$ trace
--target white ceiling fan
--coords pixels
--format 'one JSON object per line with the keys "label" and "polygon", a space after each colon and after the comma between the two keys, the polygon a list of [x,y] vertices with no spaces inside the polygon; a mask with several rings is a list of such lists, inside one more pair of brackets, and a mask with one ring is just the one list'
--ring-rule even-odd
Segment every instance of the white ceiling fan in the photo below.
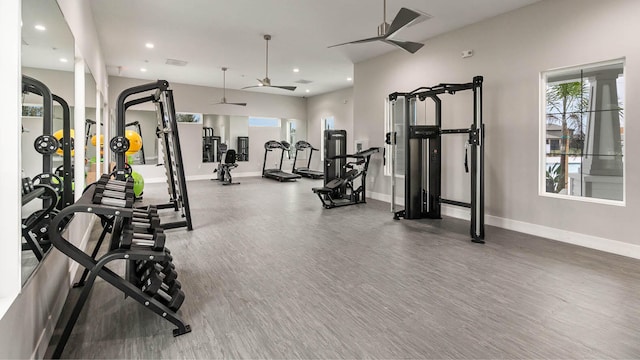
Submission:
{"label": "white ceiling fan", "polygon": [[230,105],[245,106],[248,104],[244,103],[237,103],[227,102],[226,97],[226,71],[229,69],[225,67],[220,68],[223,72],[223,96],[220,102],[214,103],[211,105],[219,105],[223,104]]}
{"label": "white ceiling fan", "polygon": [[427,14],[403,7],[399,11],[391,24],[386,22],[386,0],[383,0],[383,23],[378,26],[378,36],[329,46],[329,48],[343,45],[363,43],[377,41],[381,41],[401,48],[413,54],[422,48],[424,44],[420,43],[395,39],[393,37],[396,33],[408,26],[430,19],[432,16]]}
{"label": "white ceiling fan", "polygon": [[264,35],[264,39],[266,40],[266,75],[264,79],[258,79],[258,85],[248,86],[241,89],[244,89],[260,87],[268,87],[284,89],[289,91],[293,91],[297,88],[294,86],[286,86],[272,85],[271,80],[268,76],[268,43],[271,39],[271,35],[266,34],[268,35]]}

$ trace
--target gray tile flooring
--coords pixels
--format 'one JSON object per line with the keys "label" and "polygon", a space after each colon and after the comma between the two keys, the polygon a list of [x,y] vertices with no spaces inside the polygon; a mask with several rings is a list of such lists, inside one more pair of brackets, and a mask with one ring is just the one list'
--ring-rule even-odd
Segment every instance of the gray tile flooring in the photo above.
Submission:
{"label": "gray tile flooring", "polygon": [[[168,241],[187,298],[179,313],[192,325],[192,333],[173,338],[171,324],[148,311],[103,281],[99,279],[62,356],[70,358],[133,358],[334,359],[338,358],[423,359],[463,358],[470,359],[529,359],[640,358],[640,261],[634,260],[493,227],[486,228],[487,245],[472,244],[468,237],[468,223],[457,219],[394,221],[386,203],[371,200],[366,204],[325,210],[310,189],[323,181],[303,179],[288,184],[259,178],[241,178],[241,185],[227,186],[207,180],[188,183],[195,230],[170,229]],[[164,185],[146,184],[144,201],[167,198]],[[73,289],[69,301],[78,293]]]}

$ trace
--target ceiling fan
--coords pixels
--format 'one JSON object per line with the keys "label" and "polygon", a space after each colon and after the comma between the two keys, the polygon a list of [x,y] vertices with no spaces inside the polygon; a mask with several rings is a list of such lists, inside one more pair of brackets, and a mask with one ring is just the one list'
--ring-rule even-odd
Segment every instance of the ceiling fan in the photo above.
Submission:
{"label": "ceiling fan", "polygon": [[430,15],[406,8],[401,8],[393,20],[391,24],[386,22],[386,0],[383,0],[383,23],[378,26],[378,36],[329,46],[329,48],[343,45],[380,41],[399,47],[413,54],[414,53],[425,45],[421,43],[393,39],[394,35],[405,27],[430,19]]}
{"label": "ceiling fan", "polygon": [[244,87],[243,89],[259,87],[270,87],[283,89],[291,91],[293,91],[297,88],[294,86],[284,86],[272,85],[271,82],[270,78],[268,76],[268,43],[270,39],[271,41],[271,35],[264,35],[264,39],[266,40],[266,75],[264,79],[258,79],[259,84],[257,85]]}
{"label": "ceiling fan", "polygon": [[225,104],[230,105],[245,106],[248,104],[244,103],[235,103],[227,102],[226,97],[226,71],[229,69],[225,67],[222,67],[223,75],[223,96],[220,102],[211,104],[216,105]]}

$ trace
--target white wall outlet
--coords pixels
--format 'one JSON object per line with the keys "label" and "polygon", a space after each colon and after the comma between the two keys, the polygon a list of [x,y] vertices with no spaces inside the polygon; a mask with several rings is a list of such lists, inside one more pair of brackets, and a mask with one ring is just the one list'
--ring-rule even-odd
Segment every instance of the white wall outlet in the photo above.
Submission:
{"label": "white wall outlet", "polygon": [[462,51],[462,58],[467,58],[473,56],[473,50],[466,50]]}

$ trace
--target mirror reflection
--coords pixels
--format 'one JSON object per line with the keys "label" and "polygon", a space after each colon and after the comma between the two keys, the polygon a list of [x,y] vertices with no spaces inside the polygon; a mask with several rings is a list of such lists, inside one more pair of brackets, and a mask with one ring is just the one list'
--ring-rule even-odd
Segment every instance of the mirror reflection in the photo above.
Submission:
{"label": "mirror reflection", "polygon": [[42,84],[53,96],[50,114],[46,109],[43,93],[36,89],[25,89],[24,85],[30,81],[23,81],[23,111],[22,122],[21,175],[23,179],[22,240],[22,284],[26,282],[46,254],[50,246],[46,233],[49,219],[63,205],[74,198],[69,190],[64,196],[63,189],[72,188],[71,180],[65,187],[65,179],[72,179],[70,169],[64,169],[63,146],[57,146],[66,144],[70,148],[73,142],[70,137],[63,137],[63,119],[73,119],[73,83],[74,40],[70,31],[55,0],[22,0],[22,46],[21,50],[22,74]]}

